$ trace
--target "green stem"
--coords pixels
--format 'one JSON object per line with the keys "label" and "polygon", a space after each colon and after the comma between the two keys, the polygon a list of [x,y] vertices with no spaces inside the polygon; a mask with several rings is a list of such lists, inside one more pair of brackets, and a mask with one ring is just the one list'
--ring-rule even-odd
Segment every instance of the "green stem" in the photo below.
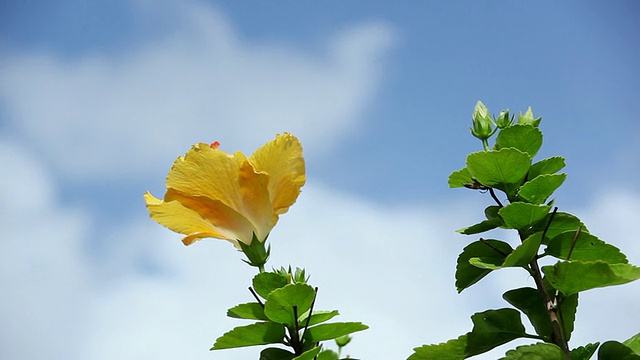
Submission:
{"label": "green stem", "polygon": [[483,146],[485,151],[490,151],[489,144],[488,145],[488,140],[486,139],[482,139]]}

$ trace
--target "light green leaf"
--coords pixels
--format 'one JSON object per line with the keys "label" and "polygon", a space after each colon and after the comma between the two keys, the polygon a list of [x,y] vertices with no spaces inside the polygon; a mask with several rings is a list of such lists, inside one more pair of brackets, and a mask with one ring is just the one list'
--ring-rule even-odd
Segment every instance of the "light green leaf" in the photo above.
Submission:
{"label": "light green leaf", "polygon": [[476,313],[471,317],[474,326],[471,332],[467,334],[467,343],[466,352],[468,356],[472,356],[486,352],[496,347],[511,341],[517,338],[527,337],[524,327],[521,322],[520,314],[517,310],[506,308],[497,310],[488,310],[484,312]]}
{"label": "light green leaf", "polygon": [[572,350],[571,351],[571,356],[572,360],[587,360],[591,359],[591,358],[597,349],[599,345],[598,341],[597,343],[586,344],[588,345],[578,347]]}
{"label": "light green leaf", "polygon": [[311,286],[304,284],[289,284],[282,288],[274,290],[270,293],[265,303],[264,313],[272,321],[290,326],[293,326],[297,320],[294,315],[294,306],[299,317],[309,310],[315,296],[315,291]]}
{"label": "light green leaf", "polygon": [[536,289],[526,287],[508,291],[503,294],[503,298],[512,305],[524,313],[528,318],[536,330],[536,333],[545,339],[545,341],[551,341],[552,331],[551,323],[542,299],[539,293]]}
{"label": "light green leaf", "polygon": [[268,348],[261,351],[259,360],[292,360],[295,356],[295,354],[283,349],[279,348]]}
{"label": "light green leaf", "polygon": [[312,343],[320,341],[335,339],[341,336],[368,329],[368,326],[358,322],[340,322],[336,323],[322,324],[308,328],[304,335],[304,340]]}
{"label": "light green leaf", "polygon": [[598,354],[598,360],[640,360],[640,355],[634,353],[632,349],[625,345],[619,342],[615,341],[607,341],[601,345]]}
{"label": "light green leaf", "polygon": [[339,360],[339,354],[332,350],[324,350],[318,354],[317,360]]}
{"label": "light green leaf", "polygon": [[268,296],[273,290],[281,288],[288,284],[288,281],[286,277],[280,274],[269,272],[264,272],[256,275],[253,279],[253,287],[257,294],[259,294],[262,298],[267,299]]}
{"label": "light green leaf", "polygon": [[469,235],[476,234],[488,231],[499,227],[503,225],[502,219],[498,217],[487,220],[485,220],[480,223],[461,229],[455,231],[462,234]]}
{"label": "light green leaf", "polygon": [[542,269],[550,283],[557,289],[566,295],[568,295],[595,288],[624,284],[636,280],[640,277],[640,268],[634,266],[629,264],[610,264],[602,261],[590,262],[565,261],[556,263],[554,266],[545,266]]}
{"label": "light green leaf", "polygon": [[507,194],[512,195],[525,177],[530,168],[531,160],[527,154],[514,148],[504,148],[497,151],[484,151],[469,154],[466,160],[467,168],[473,177],[485,186],[492,187],[505,191]]}
{"label": "light green leaf", "polygon": [[[557,212],[553,218],[553,220],[548,229],[546,235],[546,239],[551,239],[560,234],[567,231],[575,232],[579,227],[583,233],[589,233],[586,227],[576,216],[562,212]],[[543,231],[549,222],[552,214],[550,212],[544,220],[539,222],[533,226],[532,231],[538,232],[539,231]],[[545,244],[547,241],[543,241]]]}
{"label": "light green leaf", "polygon": [[507,351],[506,356],[499,360],[566,360],[564,353],[557,345],[550,343],[537,343],[535,344],[516,347],[516,349]]}
{"label": "light green leaf", "polygon": [[[315,311],[312,315],[310,320],[309,325],[310,326],[324,322],[329,320],[340,314],[336,309],[332,311]],[[306,322],[307,316],[303,316],[299,321],[300,327],[305,326]]]}
{"label": "light green leaf", "polygon": [[294,358],[293,360],[312,360],[317,356],[321,349],[321,348],[322,347],[318,346],[306,351],[302,354]]}
{"label": "light green leaf", "polygon": [[258,303],[246,303],[244,304],[240,304],[232,308],[228,309],[227,316],[234,318],[248,319],[257,320],[270,320],[264,315],[264,310],[262,305]]}
{"label": "light green leaf", "polygon": [[542,204],[549,198],[558,187],[560,187],[566,178],[566,174],[562,173],[563,174],[550,174],[538,176],[528,181],[521,186],[518,192],[520,196],[529,202],[535,204]]}
{"label": "light green leaf", "polygon": [[[481,258],[491,263],[502,264],[506,256],[513,251],[510,245],[502,241],[489,239],[484,242],[480,241],[473,242],[463,249],[457,260],[457,264],[455,276],[456,280],[455,283],[458,293],[474,284],[490,273],[492,270],[481,269],[471,264],[470,261],[473,258]],[[494,259],[494,261],[486,260],[488,259]]]}
{"label": "light green leaf", "polygon": [[627,340],[623,342],[624,345],[632,349],[635,353],[640,355],[640,332]]}
{"label": "light green leaf", "polygon": [[448,179],[448,183],[450,188],[454,188],[463,187],[467,184],[472,184],[473,180],[471,174],[466,167],[459,170],[455,171],[451,173]]}
{"label": "light green leaf", "polygon": [[215,350],[233,348],[279,343],[283,343],[284,340],[285,330],[283,325],[271,322],[260,322],[250,325],[237,327],[219,337],[213,346],[210,350]]}
{"label": "light green leaf", "polygon": [[529,154],[530,158],[534,157],[542,146],[543,138],[542,132],[538,129],[530,125],[514,125],[509,127],[508,127],[501,130],[496,138],[496,145],[497,149],[508,148],[515,148],[525,153]]}
{"label": "light green leaf", "polygon": [[502,267],[523,267],[527,266],[538,252],[542,239],[542,233],[538,232],[530,236],[521,243],[505,260]]}
{"label": "light green leaf", "polygon": [[561,259],[566,260],[570,250],[571,254],[570,260],[581,261],[586,262],[599,260],[613,264],[618,263],[628,263],[626,256],[616,247],[606,243],[595,236],[588,233],[584,233],[580,232],[574,244],[575,232],[565,232],[557,236],[550,240],[547,248],[545,254],[554,256]]}
{"label": "light green leaf", "polygon": [[546,217],[550,210],[550,206],[542,205],[537,205],[520,202],[514,202],[502,208],[499,212],[500,215],[503,219],[505,224],[508,228],[521,230],[529,227]]}
{"label": "light green leaf", "polygon": [[444,343],[429,345],[423,345],[420,347],[414,348],[414,353],[406,360],[431,360],[435,359],[444,360],[462,360],[466,358],[465,347],[466,349],[466,335],[463,335],[458,338],[450,340]]}
{"label": "light green leaf", "polygon": [[533,179],[541,175],[549,174],[553,174],[565,167],[565,159],[559,156],[556,156],[544,159],[531,165],[528,176],[529,179]]}

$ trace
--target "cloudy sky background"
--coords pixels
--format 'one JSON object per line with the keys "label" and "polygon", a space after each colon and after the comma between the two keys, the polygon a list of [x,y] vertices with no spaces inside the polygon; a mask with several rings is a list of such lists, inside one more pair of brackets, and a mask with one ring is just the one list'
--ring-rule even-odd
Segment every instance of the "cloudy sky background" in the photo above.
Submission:
{"label": "cloudy sky background", "polygon": [[[363,359],[404,359],[420,344],[443,342],[471,330],[471,313],[507,306],[500,295],[509,288],[534,284],[522,270],[498,272],[458,295],[453,280],[456,256],[473,238],[455,234],[454,230],[479,221],[489,196],[447,187],[448,173],[463,166],[465,155],[482,147],[468,132],[473,104],[481,98],[494,114],[508,107],[516,113],[531,105],[542,120],[545,144],[538,157],[565,156],[569,177],[556,197],[559,208],[578,215],[595,235],[621,248],[635,265],[640,263],[640,247],[635,228],[640,216],[640,126],[637,109],[640,98],[638,3],[632,2],[544,2],[533,4],[499,1],[486,4],[462,2],[407,2],[207,1],[43,1],[1,2],[0,8],[0,227],[0,359],[254,359],[259,349],[208,352],[216,337],[243,322],[225,317],[227,307],[252,300],[246,289],[254,273],[226,241],[206,240],[185,248],[177,235],[149,220],[141,196],[147,189],[159,196],[164,192],[164,178],[173,160],[196,142],[220,141],[222,150],[249,152],[285,130],[302,139],[309,178],[299,199],[270,235],[274,252],[270,264],[306,267],[319,289],[318,309],[340,309],[342,320],[365,322],[372,329],[358,334],[346,352]],[[638,332],[640,285],[636,283],[583,293],[572,346],[608,339],[624,340]],[[496,359],[505,347],[483,358]]]}

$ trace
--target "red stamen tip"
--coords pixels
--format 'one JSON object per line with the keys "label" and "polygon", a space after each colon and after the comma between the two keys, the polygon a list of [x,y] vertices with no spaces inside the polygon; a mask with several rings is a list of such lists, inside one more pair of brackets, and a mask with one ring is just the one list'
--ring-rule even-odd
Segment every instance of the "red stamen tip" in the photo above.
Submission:
{"label": "red stamen tip", "polygon": [[219,147],[220,143],[218,141],[214,141],[214,142],[210,144],[210,147],[213,149],[217,149]]}

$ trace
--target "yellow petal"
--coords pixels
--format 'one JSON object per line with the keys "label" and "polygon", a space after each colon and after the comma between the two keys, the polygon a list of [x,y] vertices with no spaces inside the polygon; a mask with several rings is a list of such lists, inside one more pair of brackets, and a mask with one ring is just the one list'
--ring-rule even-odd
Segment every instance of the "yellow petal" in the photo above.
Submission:
{"label": "yellow petal", "polygon": [[304,159],[302,156],[302,147],[298,139],[290,133],[285,133],[282,135],[276,135],[276,139],[264,145],[254,152],[248,160],[252,163],[257,172],[263,172],[269,175],[269,183],[268,187],[273,210],[278,215],[285,213],[288,209],[296,200],[306,180]]}
{"label": "yellow petal", "polygon": [[179,194],[173,191],[169,190],[164,202],[147,192],[144,196],[148,210],[152,219],[173,231],[187,235],[183,240],[186,246],[200,239],[210,237],[228,240],[238,247],[237,239],[247,238],[251,239],[253,228],[246,218],[236,212],[220,202],[216,202],[205,198],[193,198]]}

